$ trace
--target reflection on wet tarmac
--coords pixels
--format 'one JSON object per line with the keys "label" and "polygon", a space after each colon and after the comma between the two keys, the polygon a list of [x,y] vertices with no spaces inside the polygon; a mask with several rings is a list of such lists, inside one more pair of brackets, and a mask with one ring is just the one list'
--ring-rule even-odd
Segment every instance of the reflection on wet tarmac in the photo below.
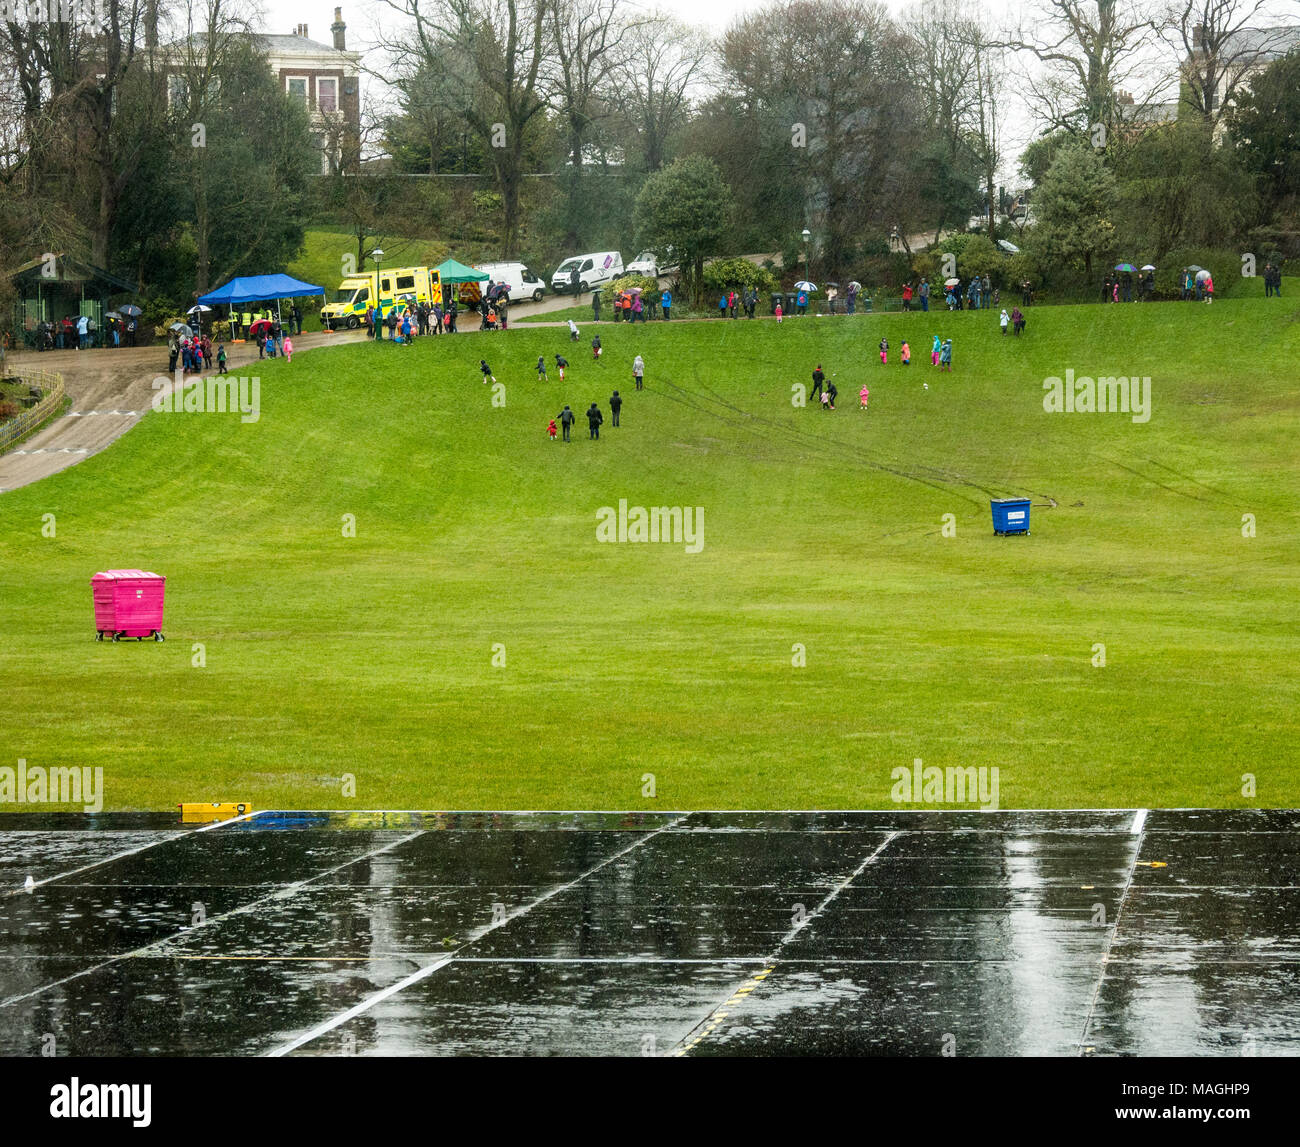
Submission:
{"label": "reflection on wet tarmac", "polygon": [[174,817],[131,814],[0,816],[0,1054],[37,1055],[52,1041],[59,1055],[464,1054],[593,1055],[1300,1055],[1300,812],[1133,812],[903,813],[266,813],[206,829],[178,825]]}

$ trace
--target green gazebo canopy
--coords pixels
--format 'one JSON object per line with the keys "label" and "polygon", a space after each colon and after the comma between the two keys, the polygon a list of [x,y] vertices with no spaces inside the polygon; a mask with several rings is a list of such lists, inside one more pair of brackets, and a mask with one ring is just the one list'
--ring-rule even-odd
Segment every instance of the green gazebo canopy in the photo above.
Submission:
{"label": "green gazebo canopy", "polygon": [[441,283],[450,285],[472,282],[484,282],[489,280],[490,276],[486,273],[480,272],[468,267],[454,259],[449,258],[435,268],[439,272]]}

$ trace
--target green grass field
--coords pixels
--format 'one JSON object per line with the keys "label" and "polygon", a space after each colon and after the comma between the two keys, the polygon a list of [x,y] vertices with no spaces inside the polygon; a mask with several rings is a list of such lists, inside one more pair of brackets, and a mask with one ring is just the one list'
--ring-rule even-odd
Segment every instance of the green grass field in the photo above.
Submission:
{"label": "green grass field", "polygon": [[[358,343],[260,364],[262,417],[154,413],[110,449],[46,481],[0,496],[1,764],[104,766],[107,808],[163,808],[182,800],[250,800],[256,807],[459,808],[887,808],[896,766],[998,766],[1003,807],[1297,806],[1297,635],[1300,631],[1297,314],[1290,300],[1031,310],[1025,338],[1000,337],[993,312],[602,327],[603,363],[554,327],[424,340],[412,348]],[[136,566],[168,575],[166,643],[95,644],[89,578],[98,569]],[[1153,415],[1045,413],[1043,378],[1076,375],[1150,375]],[[598,509],[634,505],[703,507],[704,546],[597,542]],[[595,398],[607,412],[600,441],[549,442],[543,428],[566,400],[580,413]],[[838,376],[839,410],[795,409],[791,393],[819,361]],[[1031,536],[994,537],[989,497],[1033,496]],[[954,374],[929,367],[931,334],[955,339]],[[536,382],[536,357],[569,356],[569,380]],[[476,368],[483,354],[506,389],[498,407]],[[629,364],[638,351],[647,361],[647,390],[634,393]],[[615,386],[625,395],[621,429],[610,427],[607,399]],[[912,339],[914,365],[897,365],[900,338]],[[855,409],[863,380],[871,386],[870,414]],[[892,342],[888,368],[875,355],[882,334]]]}

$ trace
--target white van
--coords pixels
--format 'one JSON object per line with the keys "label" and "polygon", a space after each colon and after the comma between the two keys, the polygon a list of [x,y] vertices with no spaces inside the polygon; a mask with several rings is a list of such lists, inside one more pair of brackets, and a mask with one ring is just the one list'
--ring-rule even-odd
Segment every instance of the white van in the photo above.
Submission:
{"label": "white van", "polygon": [[508,285],[510,298],[514,303],[527,300],[541,301],[544,293],[544,282],[520,261],[476,264],[474,269],[489,275],[492,281],[496,283],[504,282]]}
{"label": "white van", "polygon": [[552,289],[557,293],[574,293],[573,273],[576,268],[579,274],[577,293],[583,292],[621,276],[624,272],[621,254],[616,251],[591,253],[572,257],[562,262],[552,277]]}

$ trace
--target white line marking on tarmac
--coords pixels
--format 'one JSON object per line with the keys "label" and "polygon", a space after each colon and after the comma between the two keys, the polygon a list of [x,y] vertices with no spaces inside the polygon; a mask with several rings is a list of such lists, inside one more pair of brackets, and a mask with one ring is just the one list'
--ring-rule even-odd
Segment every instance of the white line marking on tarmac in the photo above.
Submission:
{"label": "white line marking on tarmac", "polygon": [[683,816],[667,824],[644,834],[641,838],[575,878],[551,889],[538,898],[497,920],[472,931],[465,941],[451,952],[400,981],[384,989],[337,1016],[326,1021],[267,1054],[271,1058],[282,1057],[313,1041],[362,1014],[399,992],[425,979],[454,960],[460,951],[512,920],[525,915],[534,908],[567,890],[641,846],[660,833],[667,831],[687,817]]}
{"label": "white line marking on tarmac", "polygon": [[156,840],[74,869],[35,881],[30,885],[5,890],[4,895],[11,896],[86,872],[173,841],[199,833],[206,832],[240,820],[246,820],[262,814],[254,812],[223,821],[218,821],[200,828],[170,832],[160,840]]}
{"label": "white line marking on tarmac", "polygon": [[1081,1057],[1086,1054],[1087,1040],[1109,963],[1111,959],[1110,953],[1119,932],[1123,910],[1135,873],[1144,840],[1146,810],[1139,810],[1132,825],[1134,840],[1132,856],[1126,880],[1117,905],[1114,924],[1106,940],[1100,957],[1098,974],[1079,1040],[1077,1055]]}
{"label": "white line marking on tarmac", "polygon": [[[670,1055],[677,1057],[683,1056],[717,1027],[721,1019],[731,1013],[721,1011],[730,1004],[740,1006],[745,995],[770,974],[778,961],[781,949],[790,943],[809,923],[818,918],[832,901],[860,875],[900,833],[899,829],[890,832],[877,848],[867,855],[854,871],[836,885],[812,912],[808,914],[791,928],[762,963],[767,966],[765,971],[743,982],[726,997],[723,1002],[712,1009],[677,1040]],[[703,1027],[703,1034],[689,1043],[690,1037]],[[832,964],[837,961],[830,959],[819,962]]]}
{"label": "white line marking on tarmac", "polygon": [[[256,910],[264,904],[288,897],[314,881],[318,877],[309,877],[288,885],[238,908],[206,918],[202,923],[186,927],[179,936],[166,937],[126,953],[119,954],[58,980],[23,994],[0,1000],[0,1009],[31,998],[124,960],[140,958],[212,924]],[[422,830],[407,835],[323,872],[319,876],[327,876],[355,864],[389,851],[426,833]]]}
{"label": "white line marking on tarmac", "polygon": [[885,840],[861,862],[853,872],[832,889],[813,911],[793,926],[780,941],[771,954],[770,959],[775,959],[778,952],[795,938],[801,930],[821,915],[827,906],[867,868],[893,840],[899,836],[898,830],[889,833]]}

